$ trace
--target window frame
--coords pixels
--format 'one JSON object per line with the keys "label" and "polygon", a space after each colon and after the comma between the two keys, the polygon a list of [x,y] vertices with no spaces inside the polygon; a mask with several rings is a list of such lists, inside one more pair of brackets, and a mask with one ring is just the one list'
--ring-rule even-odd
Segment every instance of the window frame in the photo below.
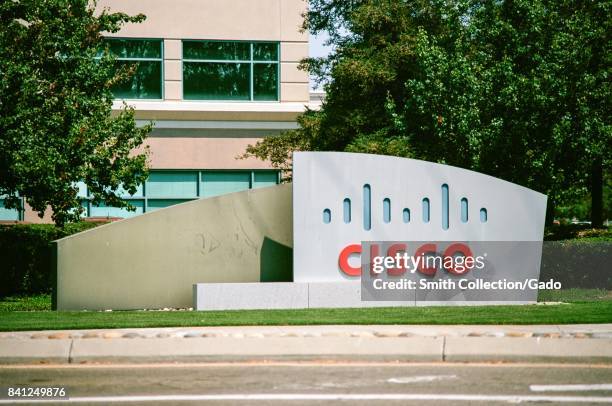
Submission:
{"label": "window frame", "polygon": [[[244,40],[197,39],[181,39],[181,67],[182,99],[191,102],[199,102],[216,103],[220,102],[229,103],[251,103],[255,102],[268,103],[280,103],[281,65],[281,52],[280,41],[272,41],[258,40],[254,41]],[[185,97],[185,76],[184,63],[241,63],[249,65],[249,100],[218,99],[193,99]],[[248,43],[250,56],[249,60],[198,59],[184,58],[184,44],[187,42],[197,42],[201,43],[208,42],[239,43]],[[277,80],[276,87],[276,100],[254,100],[254,64],[276,64],[276,76]],[[259,43],[276,44],[276,59],[272,61],[254,60],[254,54],[253,45]]]}
{"label": "window frame", "polygon": [[165,42],[164,38],[140,37],[116,37],[104,37],[104,41],[120,40],[131,41],[159,41],[160,45],[160,58],[146,58],[124,57],[114,57],[118,61],[132,61],[136,62],[140,61],[147,62],[160,62],[160,89],[161,91],[160,98],[122,98],[113,96],[115,100],[140,101],[142,100],[161,101],[165,100],[165,62],[164,64],[165,56]]}
{"label": "window frame", "polygon": [[[178,200],[185,202],[211,197],[213,196],[205,196],[205,192],[203,184],[206,173],[245,173],[249,174],[249,186],[246,190],[250,190],[257,189],[255,177],[257,173],[267,173],[276,175],[276,185],[281,184],[281,171],[273,168],[245,169],[166,169],[151,169],[151,172],[164,173],[192,173],[196,174],[196,196],[167,195],[151,196],[148,194],[149,178],[141,184],[140,194],[130,195],[127,193],[119,197],[127,202],[134,201],[143,203],[143,209],[142,213],[132,212],[125,218],[130,218],[154,211],[149,209],[149,201]],[[87,218],[91,217],[92,209],[94,207],[91,195],[87,186],[83,184],[84,190],[84,194],[78,196],[82,206],[86,210],[81,214],[82,218]],[[226,193],[223,193],[215,196],[219,196]]]}

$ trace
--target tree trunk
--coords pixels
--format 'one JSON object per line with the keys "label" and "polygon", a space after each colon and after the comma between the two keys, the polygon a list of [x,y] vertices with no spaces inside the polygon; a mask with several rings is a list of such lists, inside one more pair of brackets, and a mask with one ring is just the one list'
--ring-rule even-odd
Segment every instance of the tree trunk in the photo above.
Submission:
{"label": "tree trunk", "polygon": [[593,164],[591,175],[591,224],[593,228],[603,228],[603,167],[601,159],[596,159]]}
{"label": "tree trunk", "polygon": [[555,204],[552,198],[549,196],[547,203],[545,219],[545,224],[548,228],[549,227],[553,225],[555,209]]}

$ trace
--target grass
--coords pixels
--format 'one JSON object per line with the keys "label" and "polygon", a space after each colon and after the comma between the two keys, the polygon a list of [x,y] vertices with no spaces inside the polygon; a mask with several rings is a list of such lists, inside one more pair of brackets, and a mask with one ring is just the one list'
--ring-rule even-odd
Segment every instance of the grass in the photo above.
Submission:
{"label": "grass", "polygon": [[40,295],[24,296],[17,296],[7,297],[0,299],[0,312],[23,311],[46,311],[51,310],[51,294],[38,294]]}
{"label": "grass", "polygon": [[[13,309],[19,309],[18,301],[0,302],[0,331],[112,328],[165,327],[264,325],[382,324],[561,324],[584,323],[612,323],[612,300],[608,291],[574,289],[549,298],[561,299],[570,302],[562,304],[514,306],[466,306],[340,309],[219,311],[204,312],[180,311],[164,312],[160,311],[68,312],[59,312],[35,310],[31,311],[8,311],[7,303],[12,303]],[[27,303],[40,305],[44,297],[37,297],[36,301],[28,299]],[[27,309],[25,298],[21,309]]]}
{"label": "grass", "polygon": [[601,289],[590,289],[572,288],[570,289],[565,289],[557,291],[555,290],[544,290],[539,292],[538,297],[538,302],[572,302],[595,301],[612,301],[612,291]]}

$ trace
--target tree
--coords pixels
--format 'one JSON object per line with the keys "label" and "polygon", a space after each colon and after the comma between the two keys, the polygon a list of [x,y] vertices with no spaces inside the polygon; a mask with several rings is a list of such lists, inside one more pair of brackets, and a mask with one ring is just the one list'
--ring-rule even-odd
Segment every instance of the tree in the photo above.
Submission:
{"label": "tree", "polygon": [[[609,170],[611,162],[609,152],[612,140],[609,109],[610,95],[610,13],[612,5],[611,1],[587,2],[576,0],[551,1],[547,0],[520,0],[490,4],[479,9],[472,30],[475,34],[477,48],[487,55],[483,68],[491,74],[492,91],[482,109],[490,116],[503,120],[500,132],[490,144],[484,171],[500,173],[493,165],[509,167],[513,173],[502,173],[501,176],[549,194],[549,208],[573,198],[590,188],[592,200],[591,211],[592,226],[602,226],[602,194],[603,176],[596,177],[597,171]],[[501,151],[505,152],[501,157],[491,158]]]}
{"label": "tree", "polygon": [[[300,121],[301,129],[280,136],[299,141],[304,149],[367,152],[410,157],[454,165],[490,174],[549,194],[549,207],[583,192],[590,184],[601,185],[591,174],[592,166],[608,170],[611,138],[609,113],[610,85],[610,1],[598,2],[535,0],[508,0],[495,2],[471,0],[449,2],[444,0],[385,1],[373,0],[341,2],[319,0],[312,5],[305,26],[313,31],[330,30],[335,49],[327,58],[306,60],[303,65],[316,75],[327,80],[325,87],[327,98],[319,112],[307,111]],[[290,155],[279,150],[292,144],[268,138],[247,150],[248,154],[266,158],[274,151],[275,156]]]}
{"label": "tree", "polygon": [[131,16],[121,13],[97,12],[89,0],[12,0],[0,2],[0,19],[3,23],[0,39],[0,195],[6,195],[5,207],[18,209],[20,196],[42,217],[48,206],[52,209],[55,223],[61,226],[69,221],[78,220],[82,209],[77,194],[77,181],[86,182],[94,204],[102,203],[122,207],[130,206],[119,197],[117,191],[121,189],[133,194],[147,176],[147,153],[135,153],[152,127],[136,128],[133,110],[126,106],[117,114],[111,115],[113,96],[111,90],[113,86],[127,80],[133,73],[134,67],[117,70],[113,56],[104,51],[103,32],[116,33],[123,24],[143,22],[144,15]]}

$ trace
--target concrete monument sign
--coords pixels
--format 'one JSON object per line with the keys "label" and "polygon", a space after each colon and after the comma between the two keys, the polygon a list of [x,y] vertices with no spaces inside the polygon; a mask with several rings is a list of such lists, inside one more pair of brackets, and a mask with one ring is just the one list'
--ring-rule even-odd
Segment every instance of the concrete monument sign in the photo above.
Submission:
{"label": "concrete monument sign", "polygon": [[410,159],[366,154],[326,152],[296,152],[293,158],[293,186],[294,282],[334,282],[358,279],[359,261],[355,257],[360,251],[362,241],[542,241],[547,199],[545,195],[509,182],[476,172],[446,165]]}
{"label": "concrete monument sign", "polygon": [[[198,310],[227,309],[385,306],[414,306],[420,302],[509,301],[526,302],[535,300],[534,289],[525,294],[467,291],[461,285],[464,274],[453,272],[424,273],[434,282],[444,279],[439,285],[457,283],[457,288],[451,291],[389,293],[381,296],[374,286],[383,282],[395,283],[396,273],[383,281],[361,277],[378,255],[385,255],[407,241],[412,254],[418,247],[434,245],[448,258],[457,254],[449,248],[470,241],[474,256],[495,253],[497,259],[486,258],[489,279],[482,279],[477,272],[470,273],[468,283],[490,282],[491,277],[504,279],[504,287],[518,278],[537,279],[539,270],[546,204],[546,196],[520,186],[476,172],[434,163],[388,156],[326,152],[296,152],[293,161],[293,185],[282,185],[196,200],[104,226],[59,240],[55,243],[56,305],[57,309],[127,309],[194,306]],[[505,246],[503,242],[527,244],[528,248],[519,250],[519,245]],[[407,285],[421,274],[414,273],[404,278]],[[372,282],[373,290],[364,289],[363,282]],[[512,256],[520,257],[521,261],[508,261]],[[372,246],[382,251],[375,255]]]}

